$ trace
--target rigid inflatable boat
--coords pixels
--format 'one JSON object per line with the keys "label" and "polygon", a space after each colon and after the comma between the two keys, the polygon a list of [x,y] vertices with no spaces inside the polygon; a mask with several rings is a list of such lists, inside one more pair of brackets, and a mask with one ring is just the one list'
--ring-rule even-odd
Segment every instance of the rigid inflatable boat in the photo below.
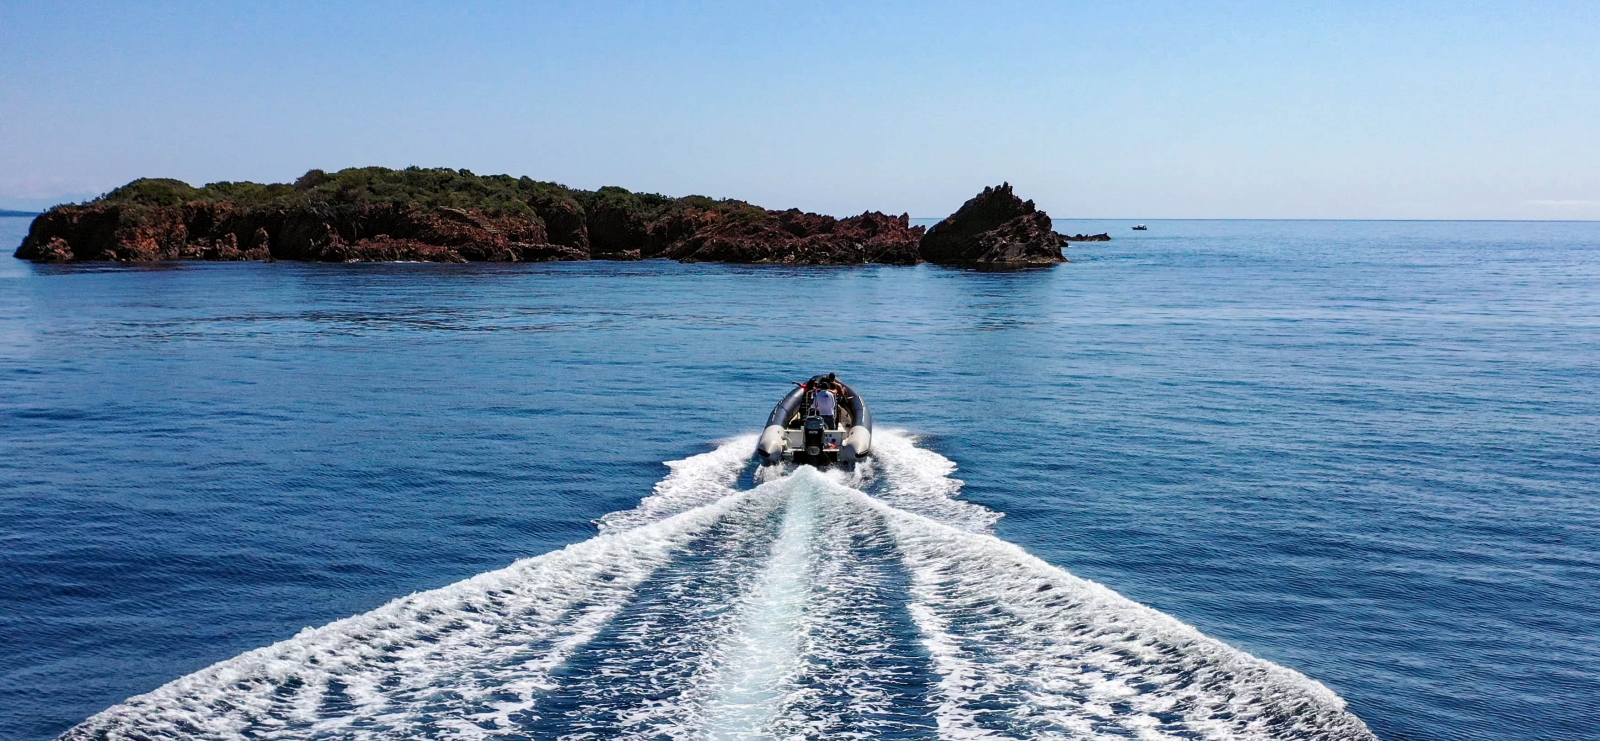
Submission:
{"label": "rigid inflatable boat", "polygon": [[[872,420],[866,404],[858,393],[829,374],[816,376],[789,392],[773,409],[758,443],[757,453],[764,464],[776,464],[785,460],[821,466],[836,463],[851,464],[871,451]],[[833,399],[832,415],[828,413],[828,395]]]}

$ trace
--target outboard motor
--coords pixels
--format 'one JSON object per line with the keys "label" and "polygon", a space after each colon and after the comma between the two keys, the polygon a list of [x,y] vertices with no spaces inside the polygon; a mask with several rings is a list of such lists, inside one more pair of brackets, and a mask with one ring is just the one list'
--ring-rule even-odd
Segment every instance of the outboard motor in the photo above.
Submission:
{"label": "outboard motor", "polygon": [[821,455],[824,447],[824,424],[822,418],[813,412],[803,420],[805,454],[814,458]]}

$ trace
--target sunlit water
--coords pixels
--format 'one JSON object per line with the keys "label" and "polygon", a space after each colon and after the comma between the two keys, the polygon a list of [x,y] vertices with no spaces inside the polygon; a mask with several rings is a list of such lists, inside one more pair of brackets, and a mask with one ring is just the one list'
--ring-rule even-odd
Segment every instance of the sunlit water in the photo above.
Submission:
{"label": "sunlit water", "polygon": [[[155,738],[1365,738],[1408,739],[1589,739],[1600,718],[1600,289],[1600,224],[1156,222],[1143,234],[1118,223],[1069,222],[1066,231],[1114,230],[1115,242],[1072,248],[1070,266],[1015,273],[884,267],[792,269],[661,263],[509,266],[200,264],[163,268],[37,267],[0,259],[0,738]],[[868,396],[881,427],[877,456],[853,472],[755,468],[751,437],[788,380],[836,369]],[[15,245],[26,221],[1,219],[0,241]]]}

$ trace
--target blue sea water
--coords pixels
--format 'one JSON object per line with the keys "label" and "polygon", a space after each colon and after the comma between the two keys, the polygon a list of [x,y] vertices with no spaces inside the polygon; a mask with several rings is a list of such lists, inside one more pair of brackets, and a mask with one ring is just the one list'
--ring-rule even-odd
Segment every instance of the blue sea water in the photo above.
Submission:
{"label": "blue sea water", "polygon": [[[79,732],[181,737],[556,736],[944,735],[1229,737],[1255,731],[1288,738],[1403,739],[1597,739],[1600,716],[1600,223],[1159,221],[1140,234],[1123,222],[1065,222],[1063,232],[1112,231],[1115,241],[1072,246],[1067,266],[1000,274],[933,267],[750,267],[659,262],[516,265],[187,264],[155,267],[35,266],[0,257],[0,738],[46,740],[111,707]],[[835,369],[872,402],[882,453],[855,475],[757,471],[746,459],[751,437],[790,380]],[[27,220],[0,218],[0,245],[20,242]]]}

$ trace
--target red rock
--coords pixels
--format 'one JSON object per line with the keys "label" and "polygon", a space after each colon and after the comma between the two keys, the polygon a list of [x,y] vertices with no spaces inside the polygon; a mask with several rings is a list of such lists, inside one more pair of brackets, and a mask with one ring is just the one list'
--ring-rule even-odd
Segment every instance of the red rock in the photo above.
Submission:
{"label": "red rock", "polygon": [[958,263],[1037,264],[1061,261],[1061,238],[1052,231],[1049,216],[1013,195],[1009,185],[987,189],[931,231],[909,225],[908,217],[872,212],[841,219],[797,210],[771,211],[739,201],[694,196],[674,198],[610,187],[584,192],[556,184],[451,170],[354,168],[333,174],[313,170],[292,184],[217,183],[198,189],[176,180],[141,178],[89,204],[60,206],[36,218],[16,256],[39,261],[271,260],[350,261],[426,260],[443,262],[669,258],[687,261],[795,264],[911,264],[924,260]]}
{"label": "red rock", "polygon": [[782,212],[742,211],[722,216],[666,252],[666,256],[685,261],[714,261],[748,263],[814,264],[845,264],[878,263],[911,264],[917,262],[916,246],[922,234],[921,227],[909,227],[909,216],[890,217],[877,211],[843,219],[791,210]]}
{"label": "red rock", "polygon": [[580,260],[589,258],[583,249],[548,244],[543,225],[533,219],[448,208],[429,211],[378,203],[333,214],[318,214],[302,209],[261,208],[240,209],[226,203],[206,203],[167,207],[131,207],[119,204],[95,204],[58,207],[38,218],[16,256],[37,261],[75,261],[248,260],[293,259],[337,262],[356,261],[436,261],[440,262]]}
{"label": "red rock", "polygon": [[1053,231],[1049,215],[1037,210],[1032,201],[1025,201],[1014,195],[1008,182],[996,187],[989,187],[967,202],[955,213],[930,229],[923,237],[919,246],[921,257],[931,262],[950,264],[997,264],[1018,265],[1051,264],[1065,261],[1060,248],[1066,241]]}
{"label": "red rock", "polygon": [[75,255],[68,242],[60,237],[52,236],[46,244],[37,250],[36,254],[27,257],[37,262],[56,263],[65,263],[74,261]]}

